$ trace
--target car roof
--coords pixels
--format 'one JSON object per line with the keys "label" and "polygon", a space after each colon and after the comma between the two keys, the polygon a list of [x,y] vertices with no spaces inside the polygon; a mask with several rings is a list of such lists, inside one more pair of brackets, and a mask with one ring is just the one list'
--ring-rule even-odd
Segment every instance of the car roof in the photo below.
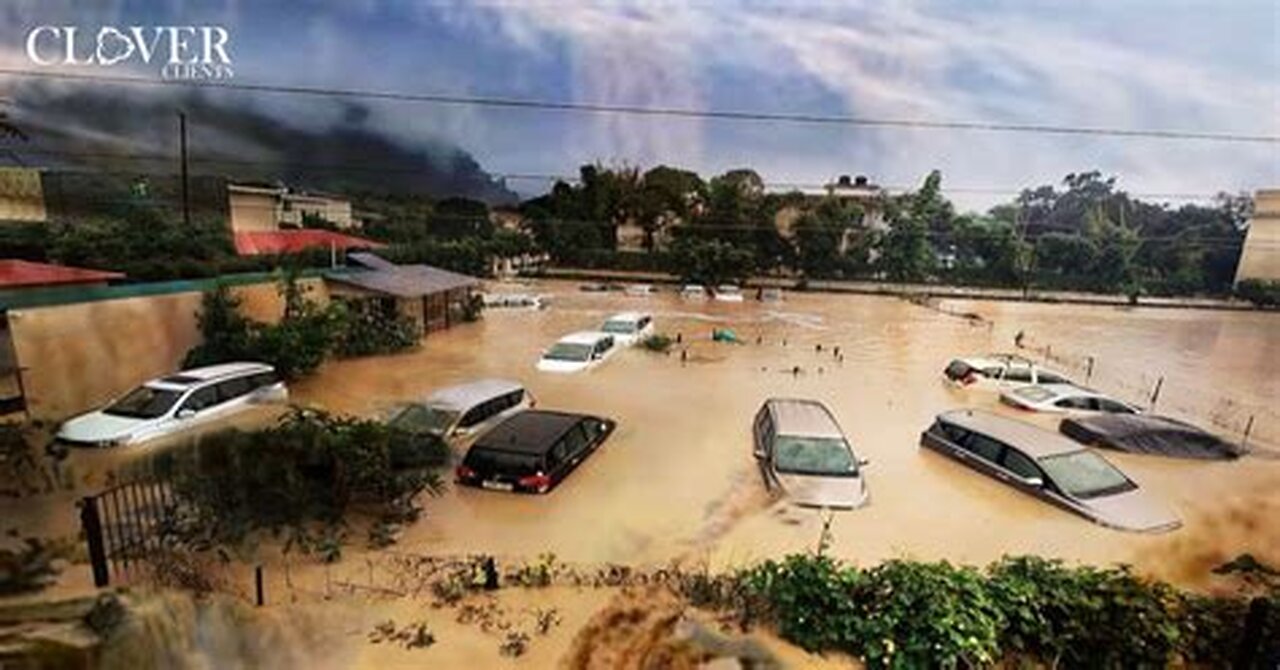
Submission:
{"label": "car roof", "polygon": [[1114,437],[1122,437],[1145,432],[1159,431],[1163,432],[1171,431],[1201,434],[1215,436],[1192,424],[1167,416],[1144,414],[1100,414],[1092,416],[1072,418],[1075,422]]}
{"label": "car roof", "polygon": [[588,415],[546,410],[526,410],[515,415],[498,425],[475,442],[472,449],[478,448],[512,452],[539,454],[546,452],[571,428]]}
{"label": "car roof", "polygon": [[435,391],[425,399],[425,404],[457,410],[465,410],[495,397],[522,390],[523,386],[519,382],[503,379],[490,378],[444,388]]}
{"label": "car roof", "polygon": [[605,321],[619,321],[636,322],[649,316],[648,314],[636,311],[629,311],[615,314],[608,317]]}
{"label": "car roof", "polygon": [[775,433],[798,436],[844,438],[843,432],[826,406],[817,400],[789,398],[772,398],[766,401],[774,421]]}
{"label": "car roof", "polygon": [[579,331],[564,336],[560,338],[559,342],[586,344],[593,344],[604,337],[612,337],[612,334],[595,331]]}
{"label": "car roof", "polygon": [[233,376],[266,372],[273,372],[274,368],[268,364],[253,362],[232,362],[185,370],[151,380],[146,385],[161,388],[184,389],[201,384]]}
{"label": "car roof", "polygon": [[1042,389],[1052,394],[1052,398],[1047,398],[1046,401],[1059,399],[1065,397],[1106,397],[1102,394],[1070,383],[1040,383],[1042,384],[1031,385],[1010,389],[1010,393],[1021,395],[1036,389]]}
{"label": "car roof", "polygon": [[963,357],[958,357],[957,359],[973,367],[980,367],[1000,365],[1000,366],[1012,363],[1035,365],[1032,360],[1023,356],[1015,354],[993,353],[984,355]]}
{"label": "car roof", "polygon": [[1057,433],[1048,431],[1027,423],[981,410],[964,409],[954,410],[938,415],[937,419],[971,431],[979,433],[1013,446],[1033,458],[1039,458],[1055,455],[1080,451],[1084,448],[1075,442]]}

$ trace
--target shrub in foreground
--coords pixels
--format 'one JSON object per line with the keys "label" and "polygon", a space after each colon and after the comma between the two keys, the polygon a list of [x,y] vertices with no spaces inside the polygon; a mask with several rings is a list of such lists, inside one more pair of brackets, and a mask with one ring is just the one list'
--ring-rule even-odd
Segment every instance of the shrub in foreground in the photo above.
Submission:
{"label": "shrub in foreground", "polygon": [[[989,667],[1012,660],[1059,668],[1128,668],[1196,664],[1212,667],[1232,666],[1244,640],[1248,601],[1242,597],[1213,597],[1181,592],[1167,584],[1138,577],[1127,568],[1068,567],[1060,562],[1034,557],[1008,557],[983,570],[947,564],[892,560],[864,571],[817,553],[767,561],[730,577],[731,584],[698,593],[724,594],[719,599],[702,597],[698,603],[735,611],[743,623],[761,621],[773,625],[784,638],[810,651],[840,651],[860,657],[870,668]],[[1261,629],[1261,658],[1280,658],[1280,592],[1273,581],[1260,593],[1270,606]]]}

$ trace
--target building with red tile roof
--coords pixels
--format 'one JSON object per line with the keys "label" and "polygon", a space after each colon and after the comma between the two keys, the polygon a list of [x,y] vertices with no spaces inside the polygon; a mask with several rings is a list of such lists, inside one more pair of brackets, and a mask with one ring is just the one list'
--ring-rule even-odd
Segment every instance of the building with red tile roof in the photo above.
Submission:
{"label": "building with red tile roof", "polygon": [[0,260],[0,291],[18,289],[74,285],[104,285],[115,280],[123,279],[125,275],[121,273],[79,268],[14,259]]}

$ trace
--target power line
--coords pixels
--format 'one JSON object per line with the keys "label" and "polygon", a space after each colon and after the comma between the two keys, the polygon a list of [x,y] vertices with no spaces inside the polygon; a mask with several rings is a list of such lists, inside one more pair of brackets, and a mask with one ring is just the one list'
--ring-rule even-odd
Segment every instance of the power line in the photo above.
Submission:
{"label": "power line", "polygon": [[[188,162],[209,165],[288,168],[302,172],[322,172],[388,174],[427,174],[438,170],[422,166],[395,166],[353,163],[310,163],[299,165],[285,158],[275,160],[202,157],[191,157]],[[173,156],[165,154],[77,151],[13,147],[11,151],[27,156],[42,156],[58,158],[78,158],[99,160],[166,163],[173,160]],[[576,175],[545,173],[495,173],[486,173],[492,177],[514,181],[526,181],[578,183],[582,179]],[[1166,200],[1208,201],[1215,198],[1220,194],[1207,192],[1140,192],[1116,191],[1133,197]],[[990,195],[1018,195],[1030,188],[1011,188],[964,186],[950,186],[943,184],[940,190],[944,192]],[[765,188],[825,190],[831,184],[785,181],[765,182]],[[877,184],[886,194],[907,193],[916,190],[919,186],[908,184]]]}
{"label": "power line", "polygon": [[901,119],[804,113],[766,112],[739,110],[699,110],[687,108],[591,103],[453,94],[429,94],[388,91],[283,85],[242,83],[220,80],[187,81],[106,75],[90,75],[68,72],[46,72],[15,68],[0,68],[0,74],[17,77],[85,81],[136,86],[222,89],[265,93],[371,99],[406,102],[562,112],[713,120],[855,126],[881,128],[998,132],[1068,136],[1089,136],[1244,143],[1280,144],[1280,136],[1262,134],[1152,129],[916,119]]}

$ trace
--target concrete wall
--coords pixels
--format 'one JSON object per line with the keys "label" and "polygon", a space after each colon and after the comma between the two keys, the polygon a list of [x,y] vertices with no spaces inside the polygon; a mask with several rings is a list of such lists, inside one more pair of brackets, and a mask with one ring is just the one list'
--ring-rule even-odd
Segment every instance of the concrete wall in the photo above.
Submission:
{"label": "concrete wall", "polygon": [[1280,280],[1280,189],[1267,189],[1257,191],[1254,198],[1254,214],[1250,221],[1245,242],[1237,269],[1236,282],[1246,279]]}
{"label": "concrete wall", "polygon": [[278,199],[273,195],[262,193],[256,193],[229,191],[228,196],[231,228],[233,232],[250,232],[275,231],[279,229]]}
{"label": "concrete wall", "polygon": [[47,214],[39,170],[24,168],[0,167],[0,221],[23,221],[42,222],[47,220]]}
{"label": "concrete wall", "polygon": [[[162,295],[117,299],[9,311],[9,318],[14,348],[21,372],[29,413],[33,419],[59,421],[97,406],[144,381],[178,369],[187,351],[200,341],[196,316],[202,296],[198,291]],[[241,297],[243,313],[257,320],[272,322],[278,320],[284,308],[275,283],[267,282],[233,288],[232,292]],[[326,303],[328,294],[321,279],[302,280],[309,298]]]}

